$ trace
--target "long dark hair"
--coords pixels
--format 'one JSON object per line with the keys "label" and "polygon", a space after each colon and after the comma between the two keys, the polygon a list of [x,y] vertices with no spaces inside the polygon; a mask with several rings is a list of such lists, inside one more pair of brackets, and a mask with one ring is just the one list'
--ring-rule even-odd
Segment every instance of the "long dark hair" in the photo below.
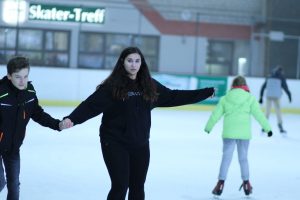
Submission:
{"label": "long dark hair", "polygon": [[107,85],[112,87],[112,94],[114,98],[119,99],[127,99],[127,94],[129,90],[128,84],[130,83],[130,79],[128,78],[128,74],[124,67],[124,61],[126,57],[130,54],[136,53],[140,55],[141,59],[141,65],[139,70],[137,74],[136,81],[138,88],[141,90],[143,98],[147,101],[151,101],[152,102],[156,100],[157,96],[156,87],[152,79],[149,71],[148,66],[142,53],[139,48],[135,47],[127,47],[122,51],[112,72],[101,84],[97,86],[97,89],[103,85]]}

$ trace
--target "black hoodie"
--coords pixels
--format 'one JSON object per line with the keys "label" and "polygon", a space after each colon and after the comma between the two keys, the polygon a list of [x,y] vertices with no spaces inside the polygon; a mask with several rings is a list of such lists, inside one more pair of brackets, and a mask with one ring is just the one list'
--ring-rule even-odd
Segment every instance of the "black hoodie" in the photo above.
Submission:
{"label": "black hoodie", "polygon": [[214,88],[209,88],[194,90],[172,90],[162,85],[152,78],[155,84],[159,95],[157,100],[153,103],[144,100],[140,92],[137,87],[133,87],[128,93],[128,98],[123,100],[116,100],[112,98],[112,89],[108,86],[102,86],[92,94],[75,109],[68,117],[74,124],[74,125],[82,123],[91,118],[103,113],[101,126],[100,127],[100,136],[102,141],[108,141],[120,142],[126,144],[141,145],[148,142],[149,138],[151,123],[151,110],[156,107],[168,107],[177,106],[195,103],[204,100],[214,94]]}
{"label": "black hoodie", "polygon": [[52,118],[49,114],[45,113],[41,107],[39,106],[38,101],[33,85],[29,82],[27,88],[24,90],[20,90],[16,88],[6,76],[0,80],[0,153],[5,152],[14,152],[18,151],[23,142],[25,136],[26,128],[30,118],[37,122],[41,125],[55,130],[59,130],[59,120]]}

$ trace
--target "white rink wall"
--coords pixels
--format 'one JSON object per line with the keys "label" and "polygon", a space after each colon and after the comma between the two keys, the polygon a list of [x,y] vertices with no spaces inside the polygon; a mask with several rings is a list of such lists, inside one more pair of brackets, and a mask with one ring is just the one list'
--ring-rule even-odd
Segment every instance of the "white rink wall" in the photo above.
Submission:
{"label": "white rink wall", "polygon": [[[53,101],[79,102],[83,100],[91,94],[95,89],[97,85],[101,82],[110,74],[111,70],[97,70],[77,69],[73,69],[37,67],[31,67],[29,79],[32,81],[37,92],[38,97],[40,100]],[[300,81],[296,80],[288,79],[287,82],[290,90],[292,94],[292,103],[289,103],[288,99],[286,94],[284,92],[281,102],[283,108],[300,110],[300,93],[298,93],[296,88],[300,86]],[[251,78],[247,78],[247,82],[252,94],[253,94],[259,98],[259,93],[261,86],[265,79],[263,78]],[[0,69],[1,78],[6,75],[6,66],[2,65]],[[227,88],[229,88],[232,81],[233,77],[228,77],[228,84]]]}

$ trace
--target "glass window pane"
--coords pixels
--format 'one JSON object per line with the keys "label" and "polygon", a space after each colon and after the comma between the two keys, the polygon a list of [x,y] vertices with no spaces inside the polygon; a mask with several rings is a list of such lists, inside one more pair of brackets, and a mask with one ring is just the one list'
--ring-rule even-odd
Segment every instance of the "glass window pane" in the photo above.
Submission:
{"label": "glass window pane", "polygon": [[85,53],[89,52],[94,53],[101,53],[103,52],[103,48],[104,38],[102,34],[90,33],[82,33],[80,34],[79,47],[79,51],[81,52],[85,52]]}
{"label": "glass window pane", "polygon": [[82,54],[80,55],[79,56],[79,65],[80,67],[89,68],[102,68],[103,60],[103,56],[99,55],[93,55],[85,54],[87,55]]}
{"label": "glass window pane", "polygon": [[60,53],[52,52],[50,53],[45,53],[45,65],[58,66],[67,66],[68,64],[68,54],[64,53]]}
{"label": "glass window pane", "polygon": [[112,69],[114,68],[116,63],[119,56],[117,55],[115,56],[106,56],[105,60],[105,64],[104,68],[107,69]]}
{"label": "glass window pane", "polygon": [[233,42],[215,41],[209,41],[209,44],[207,48],[207,49],[206,72],[209,74],[228,75],[230,74],[230,69],[232,68],[233,58]]}
{"label": "glass window pane", "polygon": [[207,62],[206,67],[207,73],[217,75],[229,75],[229,67],[226,66],[221,64],[211,64],[213,63],[209,64]]}
{"label": "glass window pane", "polygon": [[2,28],[4,29],[0,29],[0,48],[11,48],[9,49],[15,48],[16,40],[16,30],[14,29],[6,28]]}
{"label": "glass window pane", "polygon": [[7,50],[0,50],[0,62],[1,64],[5,64],[6,65],[9,59],[15,56],[15,51]]}
{"label": "glass window pane", "polygon": [[43,65],[42,53],[41,52],[37,52],[23,51],[19,51],[18,54],[22,56],[28,57],[29,59],[30,64],[33,65]]}
{"label": "glass window pane", "polygon": [[150,71],[157,71],[158,68],[157,63],[157,57],[149,56],[145,56],[145,59]]}
{"label": "glass window pane", "polygon": [[19,30],[19,47],[20,49],[31,50],[42,50],[43,44],[43,31],[39,30]]}
{"label": "glass window pane", "polygon": [[158,54],[157,49],[158,51],[158,39],[157,37],[149,36],[136,36],[134,39],[134,45],[140,48],[143,53],[143,54],[147,55],[154,56]]}
{"label": "glass window pane", "polygon": [[68,50],[68,42],[69,44],[68,35],[70,35],[66,32],[61,32],[47,31],[46,34],[46,43],[45,45],[47,50],[57,50],[64,51]]}
{"label": "glass window pane", "polygon": [[109,34],[111,35],[107,35],[106,40],[106,53],[113,54],[120,54],[123,49],[127,47],[131,44],[132,37],[131,35],[127,35]]}

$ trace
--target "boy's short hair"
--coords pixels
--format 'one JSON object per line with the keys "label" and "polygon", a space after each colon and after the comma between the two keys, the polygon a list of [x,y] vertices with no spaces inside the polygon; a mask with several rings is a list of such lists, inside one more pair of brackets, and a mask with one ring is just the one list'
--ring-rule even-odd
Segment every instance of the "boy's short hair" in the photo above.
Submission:
{"label": "boy's short hair", "polygon": [[22,69],[27,68],[29,69],[30,67],[28,58],[20,56],[16,56],[18,57],[15,57],[9,60],[8,64],[7,65],[7,73],[10,75],[15,72],[17,72],[21,70]]}
{"label": "boy's short hair", "polygon": [[233,80],[232,85],[233,87],[238,86],[240,86],[247,85],[246,80],[243,76],[238,76]]}

